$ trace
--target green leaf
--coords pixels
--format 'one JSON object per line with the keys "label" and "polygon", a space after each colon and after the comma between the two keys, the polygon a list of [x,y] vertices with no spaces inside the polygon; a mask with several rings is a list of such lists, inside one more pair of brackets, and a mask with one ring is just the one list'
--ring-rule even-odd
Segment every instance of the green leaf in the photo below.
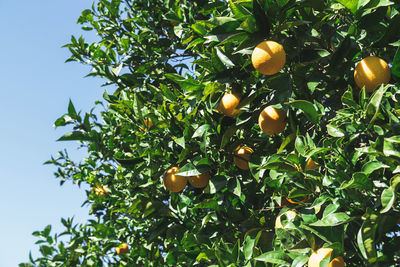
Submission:
{"label": "green leaf", "polygon": [[340,3],[347,8],[354,14],[357,12],[358,4],[358,0],[335,0]]}
{"label": "green leaf", "polygon": [[265,11],[264,7],[260,4],[260,0],[253,0],[253,17],[255,18],[258,30],[263,33],[264,36],[268,36],[269,33],[271,29],[271,24],[265,12]]}
{"label": "green leaf", "polygon": [[400,158],[400,152],[394,147],[393,143],[389,142],[385,137],[383,144],[383,151],[384,155],[389,157],[390,156],[394,156]]}
{"label": "green leaf", "polygon": [[285,147],[289,144],[296,138],[296,134],[293,133],[291,134],[285,138],[285,139],[282,143],[277,152],[279,155],[282,152]]}
{"label": "green leaf", "polygon": [[398,135],[396,136],[394,136],[386,138],[384,139],[391,143],[398,144],[400,144],[400,136]]}
{"label": "green leaf", "polygon": [[235,66],[235,65],[221,50],[217,47],[215,48],[216,54],[220,60],[226,67],[231,68]]}
{"label": "green leaf", "polygon": [[249,164],[250,171],[252,175],[256,180],[259,183],[261,176],[262,178],[265,172],[265,169],[259,169],[259,167],[265,163],[266,159],[266,158],[263,154],[259,153],[257,150],[251,155],[250,159]]}
{"label": "green leaf", "polygon": [[232,179],[234,180],[230,180],[234,182],[229,185],[232,185],[234,187],[233,190],[233,194],[234,194],[239,197],[242,195],[240,182],[239,181],[238,179]]}
{"label": "green leaf", "polygon": [[185,140],[184,136],[183,136],[179,138],[173,137],[174,142],[183,148],[184,148],[186,147]]}
{"label": "green leaf", "polygon": [[[358,0],[360,1],[362,6],[363,6],[364,11],[368,11],[374,9],[378,9],[376,8],[387,6],[395,4],[394,3],[388,0]],[[369,14],[369,12],[364,12],[364,14]],[[360,2],[359,5],[360,7]]]}
{"label": "green leaf", "polygon": [[191,25],[191,28],[197,33],[202,36],[206,35],[207,33],[207,31],[204,25],[204,22],[199,22],[200,21],[196,22],[197,23]]}
{"label": "green leaf", "polygon": [[193,209],[210,209],[218,211],[221,210],[221,206],[219,204],[217,200],[213,199],[206,199],[201,202],[193,207]]}
{"label": "green leaf", "polygon": [[305,156],[308,149],[308,147],[306,143],[306,138],[303,136],[298,135],[297,137],[296,135],[295,148],[296,150],[300,155]]}
{"label": "green leaf", "polygon": [[394,57],[391,70],[393,75],[394,76],[399,79],[400,79],[400,47],[399,47]]}
{"label": "green leaf", "polygon": [[294,101],[286,103],[287,104],[295,108],[301,109],[304,113],[314,124],[318,124],[319,122],[319,120],[322,116],[316,106],[310,102],[303,100],[294,100]]}
{"label": "green leaf", "polygon": [[235,4],[232,0],[229,0],[229,5],[232,12],[236,18],[240,19],[247,16],[252,15],[252,13],[243,7],[239,4]]}
{"label": "green leaf", "polygon": [[381,195],[381,200],[382,208],[380,212],[381,213],[385,213],[389,211],[392,207],[396,199],[395,191],[390,187],[391,188],[384,189]]}
{"label": "green leaf", "polygon": [[231,137],[235,134],[239,127],[235,125],[234,125],[230,127],[224,132],[224,133],[221,140],[221,144],[220,147],[221,149],[225,147],[230,141]]}
{"label": "green leaf", "polygon": [[389,87],[388,85],[381,85],[379,89],[376,90],[370,99],[370,100],[366,108],[366,113],[370,120],[369,121],[369,128],[374,125],[373,124],[373,123],[377,117],[382,99],[384,94]]}
{"label": "green leaf", "polygon": [[205,124],[203,125],[198,128],[197,129],[193,135],[192,138],[200,137],[204,135],[207,131],[207,130],[211,128],[211,125],[207,124]]}
{"label": "green leaf", "polygon": [[305,265],[308,261],[309,257],[306,255],[300,255],[296,257],[293,261],[291,265],[291,267],[301,267],[305,266]]}
{"label": "green leaf", "polygon": [[203,84],[196,80],[190,77],[184,77],[180,75],[173,73],[167,73],[166,72],[165,77],[173,81],[179,85],[184,91],[196,91],[197,89],[201,89],[204,87]]}
{"label": "green leaf", "polygon": [[326,227],[330,226],[329,227],[340,225],[348,222],[352,220],[354,220],[345,213],[341,212],[337,213],[332,213],[318,221],[310,224],[310,226]]}
{"label": "green leaf", "polygon": [[327,127],[328,134],[334,137],[341,137],[345,136],[345,132],[337,126],[332,124],[328,124]]}
{"label": "green leaf", "polygon": [[252,33],[256,32],[257,31],[257,27],[256,20],[255,21],[254,17],[247,17],[246,20],[241,23],[240,28],[247,32]]}
{"label": "green leaf", "polygon": [[383,164],[382,162],[378,161],[371,161],[364,164],[364,166],[362,168],[362,172],[368,175],[377,170],[381,168],[388,168],[389,166]]}
{"label": "green leaf", "polygon": [[162,92],[162,96],[166,99],[172,101],[176,101],[177,99],[177,98],[174,93],[169,86],[163,85],[165,84],[160,84],[160,88]]}
{"label": "green leaf", "polygon": [[245,258],[246,262],[247,261],[251,258],[253,254],[253,250],[255,243],[257,235],[257,231],[252,231],[246,235],[243,245],[243,251]]}
{"label": "green leaf", "polygon": [[186,176],[186,177],[190,176],[194,176],[202,174],[210,170],[211,169],[209,165],[208,164],[204,164],[204,161],[200,161],[198,165],[197,163],[196,165],[191,162],[190,162],[186,164],[181,168],[179,170],[177,173],[178,174],[181,176]]}
{"label": "green leaf", "polygon": [[68,133],[59,138],[57,141],[92,141],[93,139],[87,133],[79,131],[75,131]]}
{"label": "green leaf", "polygon": [[225,39],[219,44],[222,45],[230,43],[235,44],[239,44],[243,42],[248,39],[249,39],[249,35],[245,32],[240,32],[231,35]]}
{"label": "green leaf", "polygon": [[357,238],[357,243],[362,254],[364,258],[368,260],[368,262],[372,263],[376,261],[377,256],[375,240],[375,235],[377,227],[378,227],[379,215],[373,213],[372,210],[368,209],[367,213],[363,216],[365,219],[358,233]]}
{"label": "green leaf", "polygon": [[62,126],[69,125],[67,124],[72,124],[76,121],[70,116],[71,115],[65,114],[63,116],[59,118],[55,121],[54,126],[56,128]]}
{"label": "green leaf", "polygon": [[211,60],[214,68],[219,72],[224,72],[222,71],[226,70],[225,65],[221,60],[218,55],[216,51],[220,49],[214,48],[212,51],[211,56]]}
{"label": "green leaf", "polygon": [[340,189],[344,189],[361,188],[372,188],[372,186],[371,182],[366,174],[362,172],[357,172],[352,175],[352,179],[350,181],[346,181],[341,184]]}
{"label": "green leaf", "polygon": [[390,186],[395,190],[397,190],[397,188],[400,183],[400,176],[399,174],[394,176],[393,176],[390,181]]}
{"label": "green leaf", "polygon": [[291,259],[287,254],[287,253],[280,251],[269,251],[255,258],[253,260],[276,264],[283,265],[288,265],[290,266]]}
{"label": "green leaf", "polygon": [[71,100],[69,100],[68,109],[68,114],[71,118],[75,119],[79,116],[78,115],[73,104]]}
{"label": "green leaf", "polygon": [[330,65],[333,66],[340,66],[344,61],[350,50],[351,42],[350,35],[346,35],[344,39],[342,41],[339,46],[333,54],[331,58]]}
{"label": "green leaf", "polygon": [[223,189],[226,188],[226,183],[227,181],[225,176],[220,175],[217,175],[213,176],[209,183],[209,189],[207,188],[204,190],[209,190],[210,195],[211,194],[216,194],[214,193],[219,192]]}
{"label": "green leaf", "polygon": [[352,88],[350,85],[348,88],[348,90],[346,90],[341,99],[343,104],[348,106],[349,107],[357,108],[359,106],[354,100]]}

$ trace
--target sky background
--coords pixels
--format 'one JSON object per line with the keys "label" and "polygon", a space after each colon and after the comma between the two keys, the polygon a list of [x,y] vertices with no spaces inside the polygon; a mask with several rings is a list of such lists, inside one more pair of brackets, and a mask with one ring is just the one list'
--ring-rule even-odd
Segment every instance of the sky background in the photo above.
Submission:
{"label": "sky background", "polygon": [[85,186],[80,188],[70,182],[60,186],[60,181],[53,176],[54,167],[42,164],[60,150],[67,148],[73,159],[82,159],[85,155],[85,151],[77,150],[77,142],[55,142],[58,138],[69,130],[65,128],[54,129],[53,124],[57,118],[66,113],[69,99],[73,101],[76,109],[86,112],[93,108],[95,100],[100,100],[105,88],[101,87],[103,80],[83,77],[90,72],[90,67],[75,63],[63,63],[69,56],[69,50],[60,47],[69,42],[71,35],[79,36],[83,34],[89,40],[94,40],[94,33],[83,32],[76,23],[81,11],[91,7],[92,0],[51,0],[29,1],[0,0],[0,117],[1,121],[0,134],[0,267],[12,267],[29,260],[29,251],[38,256],[38,246],[33,244],[38,240],[30,234],[37,230],[42,230],[47,224],[52,224],[53,234],[62,230],[60,219],[75,216],[75,222],[85,222],[88,218],[88,207],[80,207],[86,198]]}

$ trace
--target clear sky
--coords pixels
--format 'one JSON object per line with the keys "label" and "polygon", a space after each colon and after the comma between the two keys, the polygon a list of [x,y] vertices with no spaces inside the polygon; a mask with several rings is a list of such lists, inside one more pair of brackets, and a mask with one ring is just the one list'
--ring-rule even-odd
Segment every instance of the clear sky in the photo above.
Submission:
{"label": "clear sky", "polygon": [[51,0],[29,1],[0,0],[0,132],[0,267],[13,267],[22,262],[28,262],[30,249],[36,257],[38,247],[33,243],[38,240],[31,235],[34,230],[42,230],[48,223],[53,225],[53,233],[63,230],[60,219],[75,216],[76,222],[84,222],[88,217],[88,207],[80,207],[86,197],[85,189],[68,183],[60,187],[59,182],[53,175],[55,168],[42,163],[66,147],[75,159],[81,159],[84,155],[83,151],[76,151],[77,143],[54,141],[68,130],[66,129],[54,129],[53,124],[55,120],[66,112],[69,99],[73,101],[77,110],[87,111],[94,106],[95,100],[100,100],[104,90],[101,86],[103,80],[83,77],[90,71],[89,67],[74,63],[64,63],[70,52],[61,46],[67,43],[72,35],[88,35],[75,23],[81,11],[91,7],[92,0]]}

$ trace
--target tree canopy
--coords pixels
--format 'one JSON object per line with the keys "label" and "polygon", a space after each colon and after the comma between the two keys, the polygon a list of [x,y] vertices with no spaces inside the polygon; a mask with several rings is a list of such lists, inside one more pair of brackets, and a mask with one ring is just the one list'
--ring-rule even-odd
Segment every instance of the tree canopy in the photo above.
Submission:
{"label": "tree canopy", "polygon": [[[342,258],[347,266],[394,266],[400,263],[399,213],[400,151],[400,96],[399,92],[400,68],[400,4],[395,0],[134,0],[96,0],[90,9],[84,10],[78,20],[83,30],[96,32],[98,41],[87,43],[84,36],[71,38],[71,43],[64,46],[72,53],[67,62],[78,62],[91,66],[89,75],[103,78],[108,87],[96,105],[100,118],[94,110],[82,114],[70,101],[67,113],[56,120],[55,127],[68,127],[73,130],[58,141],[78,141],[87,151],[87,157],[78,162],[71,160],[65,150],[45,163],[58,167],[55,175],[62,184],[66,181],[90,185],[85,203],[94,217],[85,224],[75,224],[72,219],[61,219],[65,229],[62,233],[51,233],[51,226],[33,233],[38,239],[41,255],[19,266],[305,266],[314,252],[323,247],[330,248],[328,255],[317,265],[326,266],[335,258]],[[272,74],[261,74],[251,62],[255,47],[266,40],[277,42],[284,50],[283,68]],[[361,88],[354,73],[358,63],[369,56],[377,57],[388,63],[389,80]],[[281,123],[270,132],[260,129],[259,117],[262,112],[268,128],[278,116]],[[170,192],[165,180],[170,178],[176,187],[175,178],[182,181],[184,189]],[[363,61],[360,66],[368,73],[371,67]],[[204,189],[195,179],[206,179]]]}

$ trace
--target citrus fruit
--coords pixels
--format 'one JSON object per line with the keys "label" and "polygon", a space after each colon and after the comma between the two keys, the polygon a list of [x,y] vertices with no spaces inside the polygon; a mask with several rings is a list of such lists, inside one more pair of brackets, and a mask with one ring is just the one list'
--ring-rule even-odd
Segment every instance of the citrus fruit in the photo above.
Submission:
{"label": "citrus fruit", "polygon": [[313,160],[310,158],[307,162],[305,168],[306,172],[308,170],[314,170],[318,168],[318,164]]}
{"label": "citrus fruit", "polygon": [[331,254],[333,250],[332,248],[320,248],[312,253],[310,257],[309,256],[308,265],[310,267],[319,267],[320,263],[325,257],[329,257]]}
{"label": "citrus fruit", "polygon": [[189,182],[193,187],[198,188],[202,188],[206,186],[209,182],[210,177],[210,173],[208,172],[202,174],[194,176],[191,176],[187,178]]}
{"label": "citrus fruit", "polygon": [[117,254],[119,255],[123,254],[127,254],[129,251],[128,245],[125,243],[122,244],[115,249]]}
{"label": "citrus fruit", "polygon": [[293,210],[289,210],[284,213],[283,213],[276,218],[275,223],[275,227],[276,229],[280,228],[284,228],[284,226],[282,224],[281,218],[282,216],[286,216],[287,221],[293,221],[294,219],[297,215],[295,211]]}
{"label": "citrus fruit", "polygon": [[[333,250],[332,248],[320,248],[312,253],[312,254],[309,258],[308,263],[308,267],[318,267],[320,266],[320,262],[325,258],[330,256]],[[340,256],[335,258],[329,263],[329,267],[343,267],[345,266],[344,261],[344,259]]]}
{"label": "citrus fruit", "polygon": [[276,109],[272,106],[268,106],[260,113],[258,123],[259,121],[259,126],[264,133],[268,135],[274,135],[283,132],[286,126],[286,113],[281,109]]}
{"label": "citrus fruit", "polygon": [[365,86],[366,92],[371,92],[379,85],[389,83],[391,75],[391,71],[387,63],[382,59],[378,57],[374,56],[369,56],[360,61],[357,65],[354,72],[354,79],[357,86],[361,89]]}
{"label": "citrus fruit", "polygon": [[233,117],[240,113],[240,110],[236,110],[236,108],[238,105],[240,101],[240,97],[238,94],[226,93],[225,93],[220,102],[216,110],[222,113],[226,116]]}
{"label": "citrus fruit", "polygon": [[171,192],[178,192],[184,189],[187,183],[187,178],[183,176],[178,175],[174,174],[179,171],[179,167],[173,167],[169,169],[168,169],[164,175],[163,180],[164,185],[167,190]]}
{"label": "citrus fruit", "polygon": [[94,191],[97,196],[101,198],[102,198],[107,195],[109,194],[108,190],[106,186],[98,186],[94,188]]}
{"label": "citrus fruit", "polygon": [[345,266],[344,259],[340,256],[335,258],[329,263],[329,267],[343,267]]}
{"label": "citrus fruit", "polygon": [[234,162],[237,167],[243,170],[247,170],[249,169],[249,165],[248,162],[252,153],[255,152],[250,147],[244,146],[239,146],[234,152]]}
{"label": "citrus fruit", "polygon": [[286,60],[286,54],[282,46],[278,43],[274,41],[263,41],[256,46],[252,53],[251,59],[254,67],[257,71],[265,75],[272,75],[278,73],[282,69],[285,64]]}

